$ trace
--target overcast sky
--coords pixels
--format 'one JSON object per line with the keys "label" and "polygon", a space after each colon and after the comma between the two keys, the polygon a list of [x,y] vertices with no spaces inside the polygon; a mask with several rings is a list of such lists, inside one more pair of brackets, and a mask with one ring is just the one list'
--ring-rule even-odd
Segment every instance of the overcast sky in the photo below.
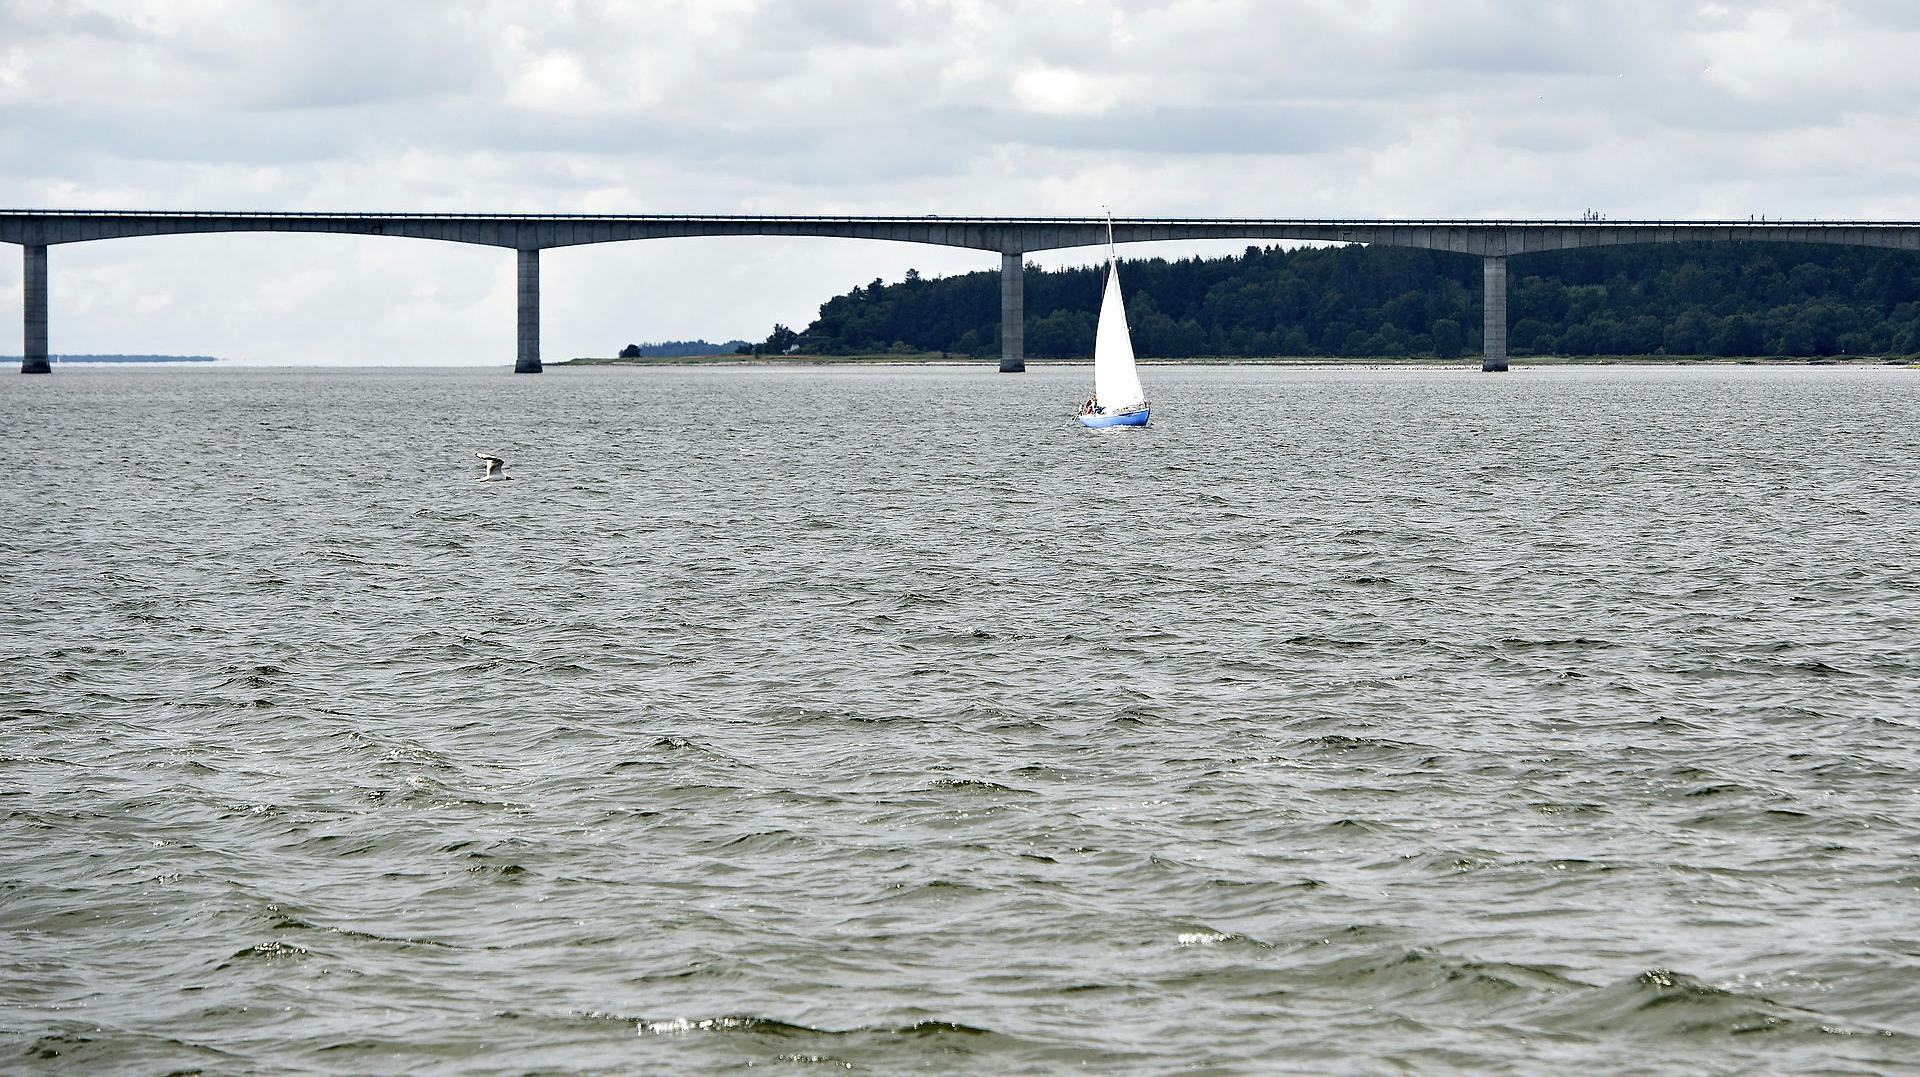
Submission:
{"label": "overcast sky", "polygon": [[[1515,215],[1920,217],[1920,5],[1903,0],[1744,3],[1389,0],[1189,0],[1108,3],[1034,0],[0,0],[0,205],[41,208],[744,213],[1078,214],[1207,215]],[[52,351],[208,353],[253,362],[511,363],[514,348],[511,251],[397,239],[256,234],[120,240],[52,248]],[[994,254],[875,242],[711,237],[545,251],[543,326],[546,358],[609,353],[628,341],[763,336],[774,321],[803,326],[825,298],[863,280],[995,268]],[[21,266],[11,247],[0,261],[0,307],[17,327]],[[1242,244],[1153,247],[1151,253],[1221,253]],[[1037,259],[1050,266],[1091,260],[1073,250]]]}

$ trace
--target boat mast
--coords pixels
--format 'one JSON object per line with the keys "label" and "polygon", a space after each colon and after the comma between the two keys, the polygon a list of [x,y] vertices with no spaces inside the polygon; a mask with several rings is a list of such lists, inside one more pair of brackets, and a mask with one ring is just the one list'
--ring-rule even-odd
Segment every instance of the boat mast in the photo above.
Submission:
{"label": "boat mast", "polygon": [[[1110,285],[1117,270],[1116,264],[1117,260],[1115,248],[1112,221],[1111,208],[1103,204],[1102,208],[1107,218],[1107,227],[1109,242],[1109,277],[1106,283]],[[1098,332],[1096,328],[1095,394],[1092,398],[1097,404],[1098,396],[1097,390],[1098,380],[1098,357],[1099,344]],[[1101,316],[1104,317],[1106,297],[1103,289]]]}

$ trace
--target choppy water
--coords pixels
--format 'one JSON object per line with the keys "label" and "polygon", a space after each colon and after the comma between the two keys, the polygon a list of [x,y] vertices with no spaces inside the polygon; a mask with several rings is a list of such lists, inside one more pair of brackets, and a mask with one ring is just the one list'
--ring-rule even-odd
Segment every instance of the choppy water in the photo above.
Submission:
{"label": "choppy water", "polygon": [[[1920,370],[1365,372],[1149,368],[1154,426],[1090,436],[1070,423],[1084,369],[1003,377],[983,370],[604,370],[317,373],[72,369],[0,388],[8,467],[0,479],[0,1071],[696,1072],[748,1065],[959,1072],[1748,1071],[1909,1072],[1920,1056],[1920,580],[1915,555]],[[479,485],[476,449],[508,456],[514,482]]]}

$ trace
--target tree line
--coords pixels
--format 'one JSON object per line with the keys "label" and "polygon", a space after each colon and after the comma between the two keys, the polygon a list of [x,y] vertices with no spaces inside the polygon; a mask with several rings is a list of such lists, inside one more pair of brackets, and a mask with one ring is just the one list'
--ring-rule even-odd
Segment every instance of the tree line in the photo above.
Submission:
{"label": "tree line", "polygon": [[[1853,247],[1764,243],[1695,243],[1609,247],[1528,254],[1509,260],[1510,351],[1517,355],[1696,355],[1741,356],[1913,355],[1920,352],[1920,254]],[[1288,356],[1361,357],[1412,356],[1455,357],[1480,351],[1481,258],[1416,249],[1352,245],[1293,249],[1249,247],[1239,257],[1122,260],[1120,271],[1135,349],[1142,356],[1173,358]],[[986,356],[999,353],[999,273],[993,270],[927,280],[911,269],[899,284],[877,280],[824,302],[816,321],[799,331],[778,324],[766,340],[741,351],[818,354],[941,353]],[[1045,270],[1026,268],[1026,354],[1044,358],[1073,358],[1091,354],[1104,266]]]}
{"label": "tree line", "polygon": [[617,353],[617,358],[628,359],[647,357],[674,357],[701,356],[736,353],[746,342],[738,339],[716,344],[702,339],[693,341],[673,340],[654,343],[629,343]]}

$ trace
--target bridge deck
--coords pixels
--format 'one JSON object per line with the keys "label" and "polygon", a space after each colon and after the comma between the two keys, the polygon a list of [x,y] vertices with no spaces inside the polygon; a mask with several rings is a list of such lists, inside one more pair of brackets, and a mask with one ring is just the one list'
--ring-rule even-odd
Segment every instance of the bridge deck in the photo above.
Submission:
{"label": "bridge deck", "polygon": [[[247,231],[385,235],[533,250],[595,243],[719,235],[814,236],[909,242],[1018,253],[1105,243],[1108,223],[1103,217],[602,214],[385,213],[35,210],[0,210],[0,241],[34,246],[142,236]],[[1487,256],[1613,244],[1743,240],[1829,243],[1920,249],[1920,222],[1889,220],[1654,220],[1265,217],[1123,217],[1111,221],[1116,242],[1224,239],[1352,242],[1424,248]]]}

